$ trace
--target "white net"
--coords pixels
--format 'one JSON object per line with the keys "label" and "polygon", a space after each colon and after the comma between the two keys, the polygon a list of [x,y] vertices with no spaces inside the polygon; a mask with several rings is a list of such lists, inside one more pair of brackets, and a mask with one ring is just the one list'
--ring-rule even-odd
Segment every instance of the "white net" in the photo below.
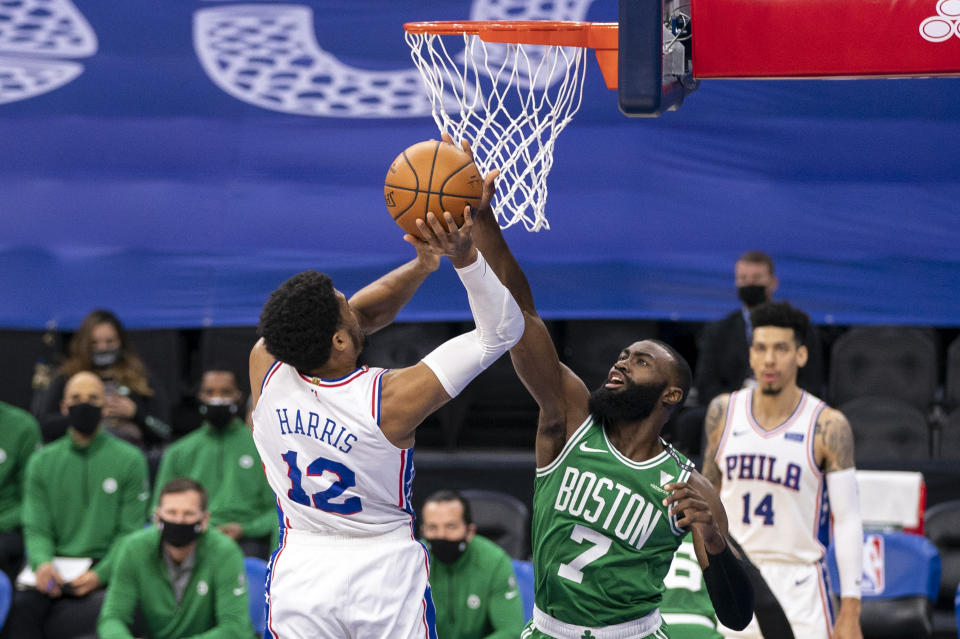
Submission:
{"label": "white net", "polygon": [[[465,139],[471,143],[481,175],[495,168],[500,170],[494,209],[501,227],[506,228],[521,221],[529,232],[550,228],[545,213],[548,175],[552,167],[555,140],[581,106],[587,49],[576,47],[488,43],[473,34],[450,36],[407,32],[406,39],[426,87],[434,119],[440,131],[449,133],[457,143]],[[452,52],[447,48],[462,40],[465,49]]]}

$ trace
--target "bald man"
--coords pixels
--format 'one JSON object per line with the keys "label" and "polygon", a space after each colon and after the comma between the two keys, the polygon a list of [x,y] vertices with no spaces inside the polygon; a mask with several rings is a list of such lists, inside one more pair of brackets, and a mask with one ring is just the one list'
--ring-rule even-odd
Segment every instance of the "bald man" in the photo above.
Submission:
{"label": "bald man", "polygon": [[[78,372],[67,381],[60,410],[69,420],[68,433],[34,454],[27,465],[23,505],[23,526],[28,566],[32,575],[21,575],[20,583],[33,586],[17,592],[4,633],[18,639],[65,639],[94,636],[97,617],[111,573],[119,539],[127,533],[142,528],[147,516],[148,494],[148,475],[146,458],[140,450],[104,431],[100,425],[105,393],[103,382],[92,372]],[[90,567],[79,574],[65,574],[64,562],[60,558],[85,558],[91,561]]]}

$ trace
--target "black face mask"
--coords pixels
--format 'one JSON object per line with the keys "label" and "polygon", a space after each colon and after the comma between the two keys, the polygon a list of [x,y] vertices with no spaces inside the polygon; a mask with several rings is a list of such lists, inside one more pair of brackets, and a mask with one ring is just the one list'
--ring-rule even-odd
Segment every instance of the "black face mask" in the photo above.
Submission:
{"label": "black face mask", "polygon": [[767,296],[766,287],[762,285],[750,285],[737,288],[738,293],[738,297],[749,309],[767,301]]}
{"label": "black face mask", "polygon": [[203,403],[199,409],[200,414],[216,429],[219,430],[226,428],[238,413],[238,406],[234,403],[225,404],[221,403]]}
{"label": "black face mask", "polygon": [[99,425],[102,417],[102,411],[101,407],[86,403],[81,403],[70,406],[68,410],[70,425],[82,435],[89,435],[95,431]]}
{"label": "black face mask", "polygon": [[115,364],[120,359],[121,349],[117,348],[108,350],[94,351],[91,358],[93,365],[97,368],[107,368]]}
{"label": "black face mask", "polygon": [[464,553],[467,547],[467,543],[466,539],[454,540],[439,539],[428,539],[433,556],[442,563],[451,564],[457,561]]}
{"label": "black face mask", "polygon": [[588,405],[589,411],[603,421],[608,422],[635,421],[642,420],[650,416],[660,399],[662,393],[666,387],[666,382],[658,383],[638,384],[626,379],[626,388],[620,391],[613,391],[602,386],[593,391],[590,395]]}
{"label": "black face mask", "polygon": [[161,531],[161,540],[165,543],[178,548],[184,547],[195,541],[202,532],[201,528],[202,522],[188,523],[173,523],[160,519],[159,523]]}

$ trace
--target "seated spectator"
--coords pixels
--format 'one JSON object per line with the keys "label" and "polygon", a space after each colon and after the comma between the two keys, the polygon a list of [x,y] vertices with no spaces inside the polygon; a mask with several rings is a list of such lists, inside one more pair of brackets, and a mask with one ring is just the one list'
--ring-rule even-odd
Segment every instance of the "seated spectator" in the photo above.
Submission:
{"label": "seated spectator", "polygon": [[429,496],[422,509],[422,532],[430,552],[430,586],[436,610],[437,636],[461,639],[513,639],[519,636],[524,627],[523,606],[509,555],[492,541],[476,534],[476,526],[472,521],[469,502],[455,491],[443,490]]}
{"label": "seated spectator", "polygon": [[69,342],[69,356],[60,367],[60,372],[34,404],[35,414],[40,423],[45,443],[64,435],[66,423],[57,413],[66,380],[80,371],[94,371],[104,381],[106,393],[103,409],[104,427],[117,436],[141,447],[147,447],[166,440],[169,436],[169,408],[166,393],[150,376],[143,362],[132,348],[122,325],[116,316],[105,310],[93,310],[83,321]]}
{"label": "seated spectator", "polygon": [[252,639],[254,633],[249,614],[249,598],[243,556],[236,544],[216,530],[209,530],[210,514],[207,510],[207,495],[202,485],[188,478],[175,478],[162,486],[158,505],[154,513],[155,526],[135,533],[124,539],[116,561],[114,575],[97,624],[100,639],[131,639],[135,636],[145,636],[154,639],[179,639],[183,637],[222,637],[226,639]]}
{"label": "seated spectator", "polygon": [[[201,427],[170,445],[162,455],[155,483],[158,488],[174,477],[188,477],[204,485],[210,494],[210,515],[212,524],[240,545],[246,555],[267,558],[275,544],[273,537],[278,529],[276,499],[266,480],[251,432],[244,420],[243,399],[234,373],[226,370],[208,370],[203,374],[198,395],[203,423]],[[155,490],[154,504],[159,502],[159,493]]]}
{"label": "seated spectator", "polygon": [[18,577],[18,587],[4,632],[14,639],[69,639],[93,634],[104,595],[103,588],[112,576],[118,541],[124,534],[143,528],[149,494],[146,458],[140,450],[104,431],[101,426],[101,412],[105,402],[103,381],[94,373],[82,372],[72,376],[66,383],[61,411],[69,418],[68,434],[35,453],[29,461],[25,477],[22,518],[28,568]]}
{"label": "seated spectator", "polygon": [[[700,406],[707,406],[714,397],[721,394],[735,391],[755,383],[748,361],[748,348],[752,335],[752,327],[750,323],[750,310],[763,303],[770,301],[779,284],[771,257],[759,251],[752,251],[742,254],[735,264],[735,283],[742,306],[722,319],[707,325],[702,332],[699,343],[695,382]],[[808,363],[801,371],[798,380],[798,385],[816,395],[823,395],[822,349],[818,332],[812,326],[805,343],[809,354]]]}
{"label": "seated spectator", "polygon": [[0,568],[13,582],[22,567],[24,556],[21,522],[21,505],[25,470],[29,458],[40,446],[41,436],[39,426],[31,414],[12,405],[0,401]]}

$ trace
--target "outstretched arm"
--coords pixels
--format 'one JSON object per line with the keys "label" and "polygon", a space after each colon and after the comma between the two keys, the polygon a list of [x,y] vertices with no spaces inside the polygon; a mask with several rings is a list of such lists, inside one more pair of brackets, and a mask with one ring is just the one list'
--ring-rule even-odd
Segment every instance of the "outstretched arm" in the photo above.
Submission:
{"label": "outstretched arm", "polygon": [[356,292],[348,301],[355,312],[361,328],[367,334],[371,334],[383,328],[392,322],[401,308],[406,305],[427,276],[439,267],[441,256],[427,244],[415,244],[417,251],[417,257],[409,262],[393,270]]}
{"label": "outstretched arm", "polygon": [[840,639],[863,639],[859,621],[861,605],[860,594],[862,571],[862,526],[854,463],[854,444],[852,431],[848,421],[841,412],[831,408],[824,408],[817,420],[814,438],[814,453],[820,467],[825,473],[833,520],[834,541],[841,588],[841,606],[835,622],[835,638]]}
{"label": "outstretched arm", "polygon": [[[480,206],[475,213],[474,242],[516,301],[523,312],[525,323],[524,336],[509,352],[518,376],[540,407],[536,447],[537,466],[542,468],[556,458],[569,437],[588,415],[589,392],[584,384],[571,370],[561,363],[549,332],[536,310],[531,290],[527,278],[507,245],[490,204],[495,190],[496,170],[487,175],[484,181],[484,195]],[[464,149],[469,152],[469,146],[464,142]]]}
{"label": "outstretched arm", "polygon": [[[462,227],[458,228],[450,214],[445,212],[446,229],[432,212],[427,215],[427,225],[418,219],[418,230],[426,242],[449,256],[466,290],[476,329],[443,343],[415,366],[386,373],[383,378],[381,429],[391,443],[402,448],[412,446],[414,431],[424,418],[460,392],[470,381],[502,355],[520,339],[524,327],[523,316],[515,301],[471,241],[472,217],[467,210]],[[423,242],[409,235],[404,238],[415,245]]]}

